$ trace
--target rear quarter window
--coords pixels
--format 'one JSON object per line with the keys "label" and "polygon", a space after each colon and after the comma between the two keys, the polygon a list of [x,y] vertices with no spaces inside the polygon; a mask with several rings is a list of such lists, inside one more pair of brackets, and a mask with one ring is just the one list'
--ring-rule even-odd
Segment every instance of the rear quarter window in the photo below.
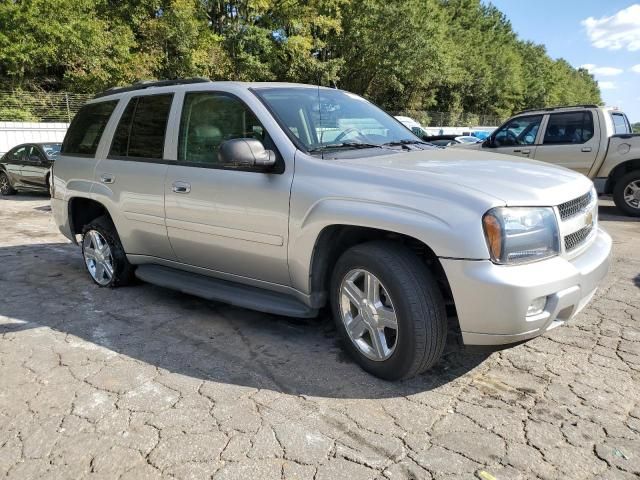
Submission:
{"label": "rear quarter window", "polygon": [[73,119],[64,139],[62,147],[62,153],[68,155],[74,155],[93,156],[96,152],[103,132],[118,102],[117,100],[88,104],[83,106]]}
{"label": "rear quarter window", "polygon": [[629,124],[625,115],[621,113],[612,113],[611,116],[613,121],[615,134],[627,134],[631,133],[631,129]]}

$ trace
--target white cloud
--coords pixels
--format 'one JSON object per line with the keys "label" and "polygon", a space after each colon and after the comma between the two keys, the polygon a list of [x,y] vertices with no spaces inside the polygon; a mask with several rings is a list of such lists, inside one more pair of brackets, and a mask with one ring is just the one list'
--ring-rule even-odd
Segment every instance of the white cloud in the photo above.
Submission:
{"label": "white cloud", "polygon": [[599,81],[598,84],[601,90],[612,90],[617,88],[615,82],[609,81]]}
{"label": "white cloud", "polygon": [[640,64],[636,65],[631,67],[631,71],[636,73],[640,73]]}
{"label": "white cloud", "polygon": [[622,74],[624,70],[619,68],[598,66],[594,64],[584,64],[579,67],[585,69],[591,73],[595,75],[604,76],[614,76]]}
{"label": "white cloud", "polygon": [[590,17],[582,21],[582,25],[586,27],[587,34],[593,46],[597,48],[603,48],[611,50],[615,50],[626,49],[630,51],[635,51],[640,50],[640,4],[634,4],[627,8],[619,11],[612,16],[598,18]]}

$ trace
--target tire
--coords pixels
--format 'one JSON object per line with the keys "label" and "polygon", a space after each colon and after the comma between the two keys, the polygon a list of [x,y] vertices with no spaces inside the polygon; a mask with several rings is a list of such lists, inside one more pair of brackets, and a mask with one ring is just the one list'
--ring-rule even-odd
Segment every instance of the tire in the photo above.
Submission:
{"label": "tire", "polygon": [[[134,282],[134,268],[128,261],[113,222],[105,215],[92,221],[83,228],[82,253],[87,271],[94,282],[101,287],[113,288],[128,285]],[[104,266],[105,261],[111,266],[111,274]],[[100,249],[101,244],[106,244],[108,249]],[[102,266],[102,274],[100,274],[100,266]]]}
{"label": "tire", "polygon": [[640,189],[640,170],[635,170],[625,175],[616,182],[613,192],[613,197],[616,207],[628,216],[640,217],[640,190],[638,190],[635,197],[631,202],[631,204],[625,200],[625,191],[628,195],[633,187]]}
{"label": "tire", "polygon": [[11,185],[8,175],[4,172],[0,172],[0,194],[4,196],[15,195],[16,191]]}
{"label": "tire", "polygon": [[[446,341],[447,321],[444,300],[436,282],[424,263],[409,249],[393,242],[376,241],[351,247],[338,259],[332,274],[330,289],[332,311],[338,331],[345,349],[365,371],[386,380],[397,380],[409,378],[422,373],[436,364],[442,355]],[[368,348],[375,343],[372,339],[372,324],[380,326],[381,310],[388,318],[390,309],[395,314],[397,330],[382,327],[382,349]],[[381,299],[376,310],[379,314],[365,313],[372,303],[359,282],[367,280],[366,272],[380,281],[382,289],[367,289],[377,291]],[[353,286],[358,286],[358,293],[367,296],[359,309],[353,301],[354,295],[346,294],[344,287],[349,285],[350,292]],[[367,316],[367,327],[363,329],[358,321],[351,323],[349,319]],[[358,331],[369,329],[356,340],[351,339]],[[379,355],[381,350],[387,356]]]}

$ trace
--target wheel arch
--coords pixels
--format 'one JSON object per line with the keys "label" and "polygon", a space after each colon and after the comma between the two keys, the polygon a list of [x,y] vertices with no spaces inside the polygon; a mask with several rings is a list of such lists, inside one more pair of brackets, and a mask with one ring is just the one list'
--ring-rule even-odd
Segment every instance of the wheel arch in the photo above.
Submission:
{"label": "wheel arch", "polygon": [[640,171],[640,158],[628,160],[619,164],[609,173],[605,186],[605,194],[612,194],[615,188],[617,181],[625,175],[631,172],[636,170]]}
{"label": "wheel arch", "polygon": [[73,236],[81,234],[84,227],[93,220],[102,216],[108,216],[112,221],[112,217],[104,204],[93,199],[84,197],[71,197],[68,202],[68,214],[70,231]]}
{"label": "wheel arch", "polygon": [[318,236],[314,246],[309,269],[309,280],[312,301],[322,305],[326,304],[331,274],[338,259],[345,251],[354,246],[372,241],[381,240],[391,241],[403,245],[415,253],[418,258],[424,263],[434,276],[447,305],[453,306],[453,298],[447,277],[438,257],[432,248],[421,240],[411,236],[393,231],[369,227],[346,224],[333,224],[325,227]]}

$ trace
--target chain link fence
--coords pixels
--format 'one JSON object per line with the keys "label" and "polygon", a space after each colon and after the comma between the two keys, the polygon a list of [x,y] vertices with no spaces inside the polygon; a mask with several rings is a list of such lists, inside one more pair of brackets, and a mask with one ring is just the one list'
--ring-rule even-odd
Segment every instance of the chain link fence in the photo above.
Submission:
{"label": "chain link fence", "polygon": [[63,92],[57,93],[17,91],[0,91],[0,122],[60,122],[69,123],[75,114],[86,101],[94,96],[91,94],[83,94]]}

